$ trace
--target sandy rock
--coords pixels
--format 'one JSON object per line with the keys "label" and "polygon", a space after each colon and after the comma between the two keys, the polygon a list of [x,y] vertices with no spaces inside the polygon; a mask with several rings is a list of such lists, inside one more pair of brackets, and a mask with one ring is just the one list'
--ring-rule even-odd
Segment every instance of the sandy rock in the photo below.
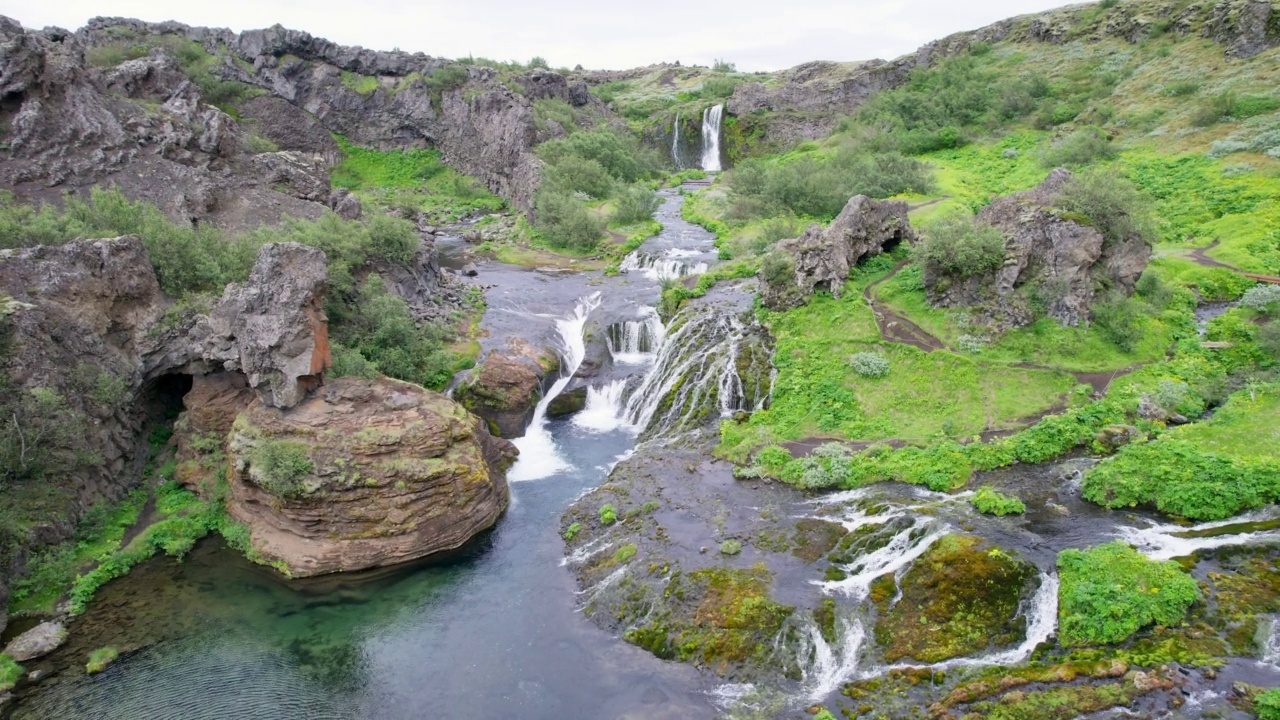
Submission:
{"label": "sandy rock", "polygon": [[[230,479],[229,514],[250,527],[253,546],[269,560],[280,562],[296,577],[385,566],[455,549],[494,524],[509,502],[504,472],[516,454],[513,445],[489,435],[482,422],[443,396],[397,380],[334,379],[308,401],[284,411],[256,401],[236,419],[229,441]],[[300,448],[310,469],[282,484],[270,479],[276,476],[262,454],[272,442]]]}

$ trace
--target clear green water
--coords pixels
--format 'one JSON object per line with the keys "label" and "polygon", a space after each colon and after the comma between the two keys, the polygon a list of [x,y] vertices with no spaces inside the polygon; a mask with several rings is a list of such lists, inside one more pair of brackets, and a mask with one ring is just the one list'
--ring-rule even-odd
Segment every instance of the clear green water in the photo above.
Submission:
{"label": "clear green water", "polygon": [[[287,583],[268,569],[250,564],[214,540],[201,544],[183,563],[157,559],[108,586],[73,630],[70,643],[42,666],[60,671],[22,697],[13,717],[105,720],[249,718],[706,718],[715,712],[704,689],[708,682],[688,666],[663,662],[604,633],[576,611],[576,588],[569,571],[560,566],[564,544],[557,535],[560,515],[578,494],[601,483],[611,462],[635,441],[628,433],[589,434],[558,421],[551,428],[566,457],[573,458],[576,468],[544,480],[514,484],[512,505],[496,529],[451,561],[371,575]],[[84,676],[83,660],[93,648],[116,645],[126,654],[102,675]]]}

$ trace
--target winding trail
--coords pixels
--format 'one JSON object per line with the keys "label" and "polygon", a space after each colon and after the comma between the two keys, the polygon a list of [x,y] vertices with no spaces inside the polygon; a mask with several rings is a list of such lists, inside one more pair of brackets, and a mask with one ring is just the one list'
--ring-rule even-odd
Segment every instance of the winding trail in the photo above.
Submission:
{"label": "winding trail", "polygon": [[1280,285],[1280,277],[1245,272],[1236,267],[1208,257],[1206,252],[1220,246],[1220,241],[1215,239],[1211,244],[1205,247],[1194,249],[1190,255],[1192,260],[1203,267],[1228,269],[1250,279],[1260,282]]}

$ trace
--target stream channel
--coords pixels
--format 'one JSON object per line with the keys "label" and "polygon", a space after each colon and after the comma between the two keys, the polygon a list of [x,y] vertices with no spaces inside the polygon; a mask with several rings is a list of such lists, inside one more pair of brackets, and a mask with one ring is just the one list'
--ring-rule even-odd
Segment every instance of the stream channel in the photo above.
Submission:
{"label": "stream channel", "polygon": [[[50,677],[23,689],[11,717],[107,720],[149,718],[708,718],[752,689],[683,664],[663,661],[599,628],[580,612],[599,588],[579,589],[572,570],[586,558],[566,556],[559,518],[576,499],[602,484],[619,462],[663,464],[662,434],[682,433],[700,392],[718,404],[721,415],[762,404],[733,371],[743,329],[733,312],[707,311],[717,300],[750,308],[750,289],[716,290],[666,332],[654,312],[661,280],[705,271],[716,260],[712,234],[680,218],[681,195],[662,190],[662,232],[624,262],[619,276],[541,271],[483,262],[476,281],[486,287],[483,350],[502,349],[515,337],[536,347],[556,347],[570,375],[589,353],[583,334],[604,333],[613,362],[591,380],[586,409],[568,418],[546,418],[546,404],[572,381],[566,374],[550,388],[520,446],[521,456],[511,471],[512,505],[495,528],[449,559],[371,572],[287,582],[270,569],[254,565],[213,539],[202,542],[181,562],[156,558],[102,589],[59,652],[32,666]],[[1065,547],[1087,547],[1119,537],[1162,559],[1210,547],[1280,543],[1275,509],[1245,519],[1257,524],[1205,533],[1162,523],[1150,515],[1106,511],[1079,499],[1078,478],[1091,460],[1079,458],[1044,466],[1021,466],[988,474],[984,481],[1021,495],[1029,509],[1023,517],[991,518],[974,513],[962,494],[949,496],[893,484],[815,498],[786,488],[734,481],[726,464],[708,462],[706,478],[665,472],[657,480],[692,496],[714,486],[746,517],[768,497],[791,523],[808,516],[838,521],[850,529],[877,524],[886,542],[848,564],[844,581],[824,582],[816,569],[747,547],[737,564],[769,561],[779,601],[813,609],[824,595],[836,598],[840,608],[834,642],[825,641],[810,619],[791,652],[804,677],[784,683],[789,713],[815,702],[833,703],[842,683],[883,673],[871,643],[865,599],[872,579],[904,570],[946,531],[971,531],[1036,564],[1041,584],[1023,603],[1028,639],[1014,646],[941,664],[945,667],[1019,662],[1056,630],[1056,553]],[[1224,681],[1280,684],[1280,634],[1260,640],[1258,659],[1232,661],[1217,684],[1201,688],[1209,708]],[[658,513],[670,532],[670,555],[685,566],[718,562],[698,550],[709,541],[703,527]],[[122,649],[122,658],[98,676],[84,675],[83,657],[106,644]],[[443,266],[465,263],[460,237],[438,243]],[[677,374],[698,378],[672,393]]]}

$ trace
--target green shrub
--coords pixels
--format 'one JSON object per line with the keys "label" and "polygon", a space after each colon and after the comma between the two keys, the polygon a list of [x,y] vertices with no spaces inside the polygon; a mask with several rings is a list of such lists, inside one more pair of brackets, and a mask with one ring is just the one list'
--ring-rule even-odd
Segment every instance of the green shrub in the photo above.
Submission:
{"label": "green shrub", "polygon": [[107,668],[110,664],[118,658],[119,652],[115,647],[104,647],[92,651],[88,657],[88,661],[86,665],[86,672],[91,675],[101,672]]}
{"label": "green shrub", "polygon": [[1259,285],[1246,291],[1240,299],[1240,306],[1264,313],[1280,314],[1280,285],[1269,285]]}
{"label": "green shrub", "polygon": [[1254,708],[1260,720],[1280,720],[1280,688],[1271,688],[1258,695],[1254,700]]}
{"label": "green shrub", "polygon": [[742,543],[735,539],[729,539],[722,542],[719,547],[720,553],[726,555],[737,555],[742,551],[743,547]]}
{"label": "green shrub", "polygon": [[582,531],[582,525],[578,522],[574,522],[564,531],[563,536],[566,541],[571,541]]}
{"label": "green shrub", "polygon": [[1258,332],[1257,341],[1260,348],[1274,358],[1280,359],[1280,319],[1274,319],[1262,326]]}
{"label": "green shrub", "polygon": [[1086,126],[1078,129],[1060,140],[1053,143],[1045,152],[1041,162],[1048,167],[1077,167],[1087,165],[1096,161],[1115,157],[1116,151],[1106,133],[1100,128],[1093,126]]}
{"label": "green shrub", "polygon": [[1172,561],[1158,562],[1150,560],[1122,542],[1116,541],[1086,550],[1067,549],[1061,552],[1057,561],[1060,579],[1059,637],[1064,646],[1113,643],[1122,641],[1143,627],[1153,624],[1172,626],[1181,622],[1191,604],[1199,598],[1197,582]]}
{"label": "green shrub", "polygon": [[314,465],[310,458],[308,448],[304,443],[272,439],[265,439],[252,455],[253,467],[258,471],[253,476],[256,482],[269,492],[279,497],[294,497],[304,493],[303,480],[314,472]]}
{"label": "green shrub", "polygon": [[332,329],[335,342],[332,351],[335,374],[376,377],[379,373],[434,389],[444,388],[453,376],[457,358],[446,344],[454,337],[451,328],[445,323],[418,323],[405,300],[387,288],[380,275],[370,274],[349,305],[330,314],[344,313]]}
{"label": "green shrub", "polygon": [[924,241],[917,246],[918,257],[936,264],[948,272],[967,277],[993,272],[1004,264],[1005,252],[1005,238],[999,230],[969,217],[956,215],[946,218],[936,223],[926,231]]}
{"label": "green shrub", "polygon": [[890,373],[890,364],[888,360],[878,353],[868,352],[858,352],[851,357],[849,363],[852,369],[859,375],[866,378],[884,378]]}
{"label": "green shrub", "polygon": [[1055,202],[1062,211],[1084,219],[1103,234],[1104,240],[1108,245],[1137,237],[1152,245],[1157,237],[1151,200],[1126,179],[1108,171],[1095,169],[1076,174],[1063,187]]}
{"label": "green shrub", "polygon": [[1143,310],[1140,304],[1133,299],[1117,293],[1103,302],[1095,304],[1092,309],[1093,323],[1099,331],[1101,336],[1124,352],[1133,352],[1143,337]]}
{"label": "green shrub", "polygon": [[605,504],[598,510],[598,517],[601,524],[606,526],[614,524],[618,519],[616,510],[612,504]]}
{"label": "green shrub", "polygon": [[1000,516],[1011,514],[1019,514],[1025,512],[1025,505],[1019,498],[1001,493],[988,485],[982,485],[970,499],[971,505],[979,512],[984,514]]}
{"label": "green shrub", "polygon": [[594,159],[573,155],[566,155],[554,164],[548,165],[545,174],[545,181],[548,186],[563,194],[581,193],[593,199],[603,199],[613,194],[616,182],[604,166]]}
{"label": "green shrub", "polygon": [[0,693],[3,693],[12,688],[23,675],[24,671],[23,667],[14,660],[11,656],[4,654],[0,654]]}
{"label": "green shrub", "polygon": [[552,187],[542,187],[535,196],[535,227],[550,245],[581,251],[590,251],[597,247],[604,232],[604,221],[594,215],[580,202],[571,195]]}
{"label": "green shrub", "polygon": [[642,185],[634,185],[625,189],[618,195],[615,209],[611,218],[612,222],[621,226],[630,225],[652,220],[655,213],[662,202],[655,192]]}

